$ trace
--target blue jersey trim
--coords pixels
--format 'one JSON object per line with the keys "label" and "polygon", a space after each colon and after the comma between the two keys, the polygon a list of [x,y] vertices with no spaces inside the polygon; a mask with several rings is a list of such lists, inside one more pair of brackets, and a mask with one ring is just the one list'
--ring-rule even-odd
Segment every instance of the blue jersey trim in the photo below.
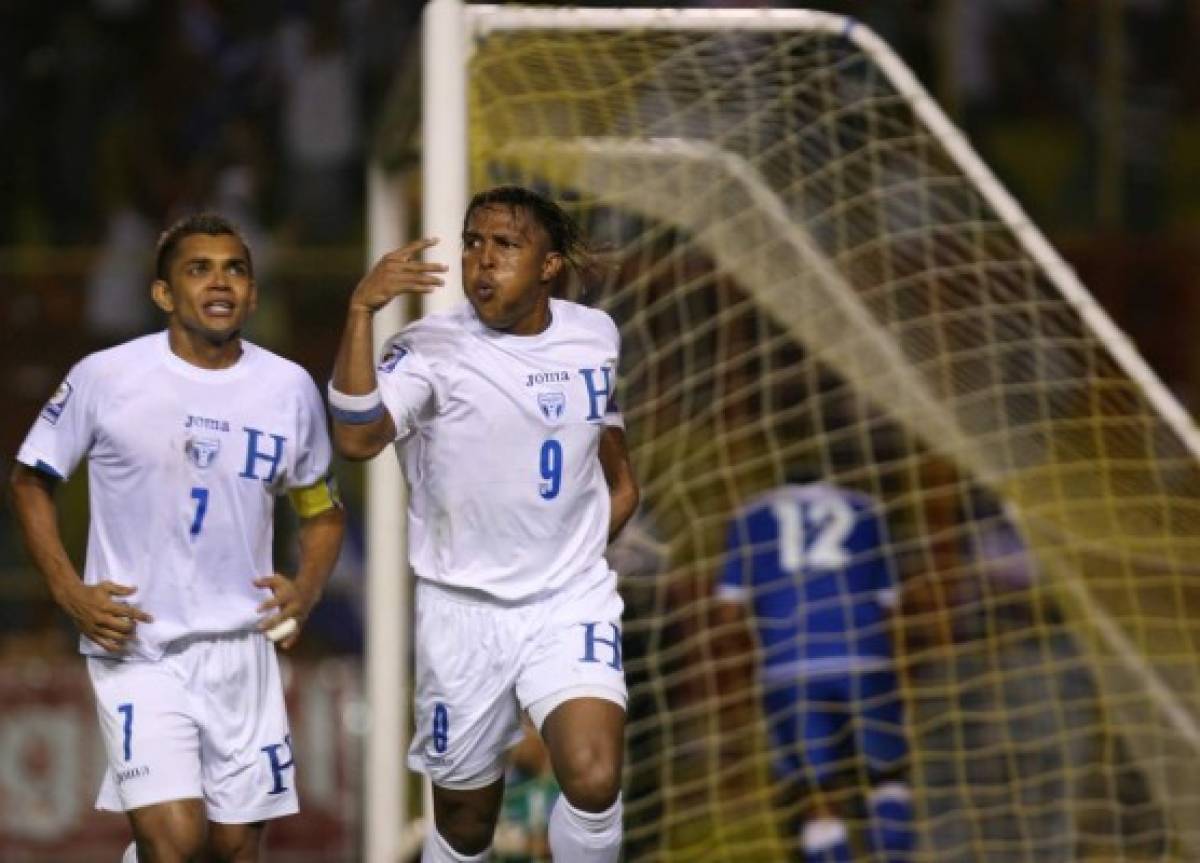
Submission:
{"label": "blue jersey trim", "polygon": [[58,480],[63,480],[63,476],[49,464],[39,459],[33,467],[35,470],[48,475]]}

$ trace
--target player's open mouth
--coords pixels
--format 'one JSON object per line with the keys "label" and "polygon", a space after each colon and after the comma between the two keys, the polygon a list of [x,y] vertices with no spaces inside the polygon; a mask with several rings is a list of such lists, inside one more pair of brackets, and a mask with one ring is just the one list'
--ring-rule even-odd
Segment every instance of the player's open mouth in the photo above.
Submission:
{"label": "player's open mouth", "polygon": [[475,290],[475,294],[478,300],[486,302],[491,299],[495,293],[495,289],[493,286],[485,284],[477,284]]}
{"label": "player's open mouth", "polygon": [[234,310],[234,306],[231,302],[225,301],[214,301],[203,304],[204,311],[211,316],[218,317],[226,317],[232,315]]}

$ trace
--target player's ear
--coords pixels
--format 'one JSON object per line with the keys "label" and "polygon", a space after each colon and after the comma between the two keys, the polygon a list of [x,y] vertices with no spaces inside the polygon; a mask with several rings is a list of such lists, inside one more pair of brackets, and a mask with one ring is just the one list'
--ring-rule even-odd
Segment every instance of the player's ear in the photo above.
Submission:
{"label": "player's ear", "polygon": [[564,264],[564,259],[561,253],[556,251],[548,251],[543,259],[541,276],[542,282],[554,282],[562,271]]}
{"label": "player's ear", "polygon": [[173,293],[168,283],[162,279],[156,279],[151,286],[151,297],[156,306],[162,311],[167,314],[173,313],[174,309],[174,300]]}

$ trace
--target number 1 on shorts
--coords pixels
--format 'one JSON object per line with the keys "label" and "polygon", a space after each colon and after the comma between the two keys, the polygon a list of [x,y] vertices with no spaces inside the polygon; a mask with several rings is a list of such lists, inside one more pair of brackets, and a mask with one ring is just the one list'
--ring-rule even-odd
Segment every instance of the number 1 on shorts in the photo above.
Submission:
{"label": "number 1 on shorts", "polygon": [[133,703],[118,704],[117,711],[124,715],[123,730],[123,753],[125,762],[131,760],[131,745],[133,714]]}

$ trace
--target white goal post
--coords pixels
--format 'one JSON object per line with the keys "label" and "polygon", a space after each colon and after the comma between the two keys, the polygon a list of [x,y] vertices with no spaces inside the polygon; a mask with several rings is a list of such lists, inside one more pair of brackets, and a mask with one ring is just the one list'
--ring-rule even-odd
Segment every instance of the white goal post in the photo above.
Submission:
{"label": "white goal post", "polygon": [[[1187,826],[1200,792],[1200,668],[1186,615],[1195,568],[1185,553],[1200,549],[1199,434],[1191,419],[905,65],[875,33],[848,17],[804,10],[539,8],[433,0],[426,6],[422,43],[421,234],[442,239],[428,254],[451,265],[446,289],[426,299],[425,312],[459,303],[458,235],[469,194],[497,178],[533,179],[574,196],[584,206],[686,236],[691,252],[738,286],[772,340],[787,340],[827,371],[909,440],[908,450],[934,454],[1009,505],[1069,619],[1069,628],[1118,725],[1150,729],[1127,743],[1171,826],[1163,844],[1183,854],[1200,854],[1200,830]],[[754,142],[752,159],[738,136],[766,136],[792,119],[773,117],[754,133],[737,106],[718,105],[698,120],[682,105],[668,106],[684,119],[667,131],[644,119],[576,117],[553,102],[578,99],[603,114],[603,96],[571,91],[612,87],[619,74],[641,82],[642,68],[616,69],[612,59],[594,78],[571,79],[557,54],[490,86],[490,94],[513,82],[524,98],[502,118],[471,102],[472,57],[489,42],[534,33],[546,43],[590,32],[636,34],[809,34],[849,44],[870,71],[855,69],[814,99],[849,99],[852,130],[864,136],[847,160],[872,149],[876,137],[899,149],[868,164],[873,176],[833,194],[783,193],[767,169],[823,174],[828,158],[798,152],[812,141]],[[393,863],[416,846],[423,828],[410,822],[403,759],[408,716],[409,611],[401,587],[404,488],[391,454],[368,465],[368,689],[373,719],[368,726],[364,851],[368,863]],[[372,192],[371,259],[406,236],[406,216]],[[905,294],[924,278],[936,301],[959,276],[979,295],[917,319]],[[897,264],[894,278],[859,284],[858,275],[890,267],[917,245],[927,257],[923,266]],[[906,237],[876,243],[856,208]],[[809,86],[791,66],[777,85],[787,95]],[[660,55],[681,68],[693,50],[683,41]],[[710,565],[714,549],[700,542],[689,566]],[[562,74],[561,94],[530,78]],[[886,93],[877,114],[862,91],[874,88]],[[773,465],[801,445],[785,442],[769,457]],[[1140,583],[1148,590],[1145,611],[1134,608]],[[771,48],[787,64],[800,47]],[[1038,859],[1036,841],[1030,839],[1023,858]],[[386,188],[374,165],[372,190]],[[1095,453],[1096,466],[1089,470],[1081,453]],[[953,253],[927,250],[943,241]]]}

